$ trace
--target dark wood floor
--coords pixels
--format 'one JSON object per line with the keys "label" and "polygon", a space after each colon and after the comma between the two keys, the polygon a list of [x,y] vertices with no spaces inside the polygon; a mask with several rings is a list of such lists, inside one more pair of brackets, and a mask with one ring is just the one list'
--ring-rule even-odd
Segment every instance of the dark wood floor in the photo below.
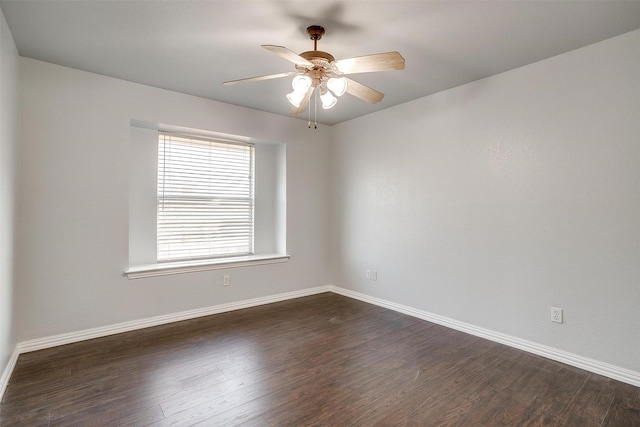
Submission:
{"label": "dark wood floor", "polygon": [[562,364],[362,302],[332,294],[314,296],[116,335],[21,355],[0,406],[0,426],[84,426],[88,425],[179,426],[201,425],[206,426],[501,426],[640,426],[640,389]]}

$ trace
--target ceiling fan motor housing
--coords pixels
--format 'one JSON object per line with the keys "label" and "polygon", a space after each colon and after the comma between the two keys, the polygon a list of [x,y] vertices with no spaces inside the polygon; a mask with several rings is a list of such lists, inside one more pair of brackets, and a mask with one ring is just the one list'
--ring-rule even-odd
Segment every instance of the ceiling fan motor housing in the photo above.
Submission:
{"label": "ceiling fan motor housing", "polygon": [[330,54],[326,52],[314,50],[301,53],[300,56],[312,63],[313,67],[311,69],[296,65],[296,68],[299,72],[309,74],[313,81],[313,86],[316,87],[322,82],[323,78],[326,79],[334,74],[332,64],[336,59]]}

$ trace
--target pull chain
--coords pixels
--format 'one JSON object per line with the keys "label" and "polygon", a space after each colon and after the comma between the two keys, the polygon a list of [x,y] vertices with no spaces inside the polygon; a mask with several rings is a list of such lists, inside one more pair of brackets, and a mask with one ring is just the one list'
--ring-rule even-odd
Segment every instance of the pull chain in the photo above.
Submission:
{"label": "pull chain", "polygon": [[318,98],[318,90],[312,89],[313,90],[314,90],[313,97],[314,95],[314,102],[309,104],[308,111],[308,127],[310,130],[311,126],[311,110],[313,107],[314,111],[314,129],[318,128],[317,120]]}
{"label": "pull chain", "polygon": [[310,121],[311,114],[311,106],[309,106],[308,111],[308,127],[310,130],[311,126],[311,119]]}

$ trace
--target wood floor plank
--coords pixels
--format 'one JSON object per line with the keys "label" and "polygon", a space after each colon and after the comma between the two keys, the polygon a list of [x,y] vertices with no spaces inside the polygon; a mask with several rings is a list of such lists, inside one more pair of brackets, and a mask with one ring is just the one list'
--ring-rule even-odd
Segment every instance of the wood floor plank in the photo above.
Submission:
{"label": "wood floor plank", "polygon": [[564,412],[557,421],[557,425],[562,426],[573,426],[578,425],[585,426],[601,426],[610,408],[614,398],[614,393],[612,389],[610,380],[599,375],[591,374],[576,394],[575,399],[569,404]]}
{"label": "wood floor plank", "polygon": [[[389,393],[380,396],[373,407],[356,419],[360,425],[385,425],[392,421],[397,422],[398,418],[405,419],[410,423],[416,423],[423,419],[426,411],[430,424],[445,415],[442,404],[449,401],[451,392],[456,394],[455,404],[461,404],[463,397],[460,396],[460,383],[468,380],[473,376],[483,376],[482,372],[488,360],[480,356],[491,349],[493,344],[486,341],[480,342],[476,339],[466,346],[452,350],[442,357],[434,359],[421,360],[413,380]],[[467,351],[469,346],[473,346],[474,351]]]}
{"label": "wood floor plank", "polygon": [[363,302],[328,293],[115,335],[20,355],[0,407],[0,426],[156,426],[377,426],[636,426],[640,427],[640,389],[543,358]]}
{"label": "wood floor plank", "polygon": [[640,388],[619,382],[612,382],[613,400],[606,417],[602,425],[610,427],[619,426],[640,427]]}

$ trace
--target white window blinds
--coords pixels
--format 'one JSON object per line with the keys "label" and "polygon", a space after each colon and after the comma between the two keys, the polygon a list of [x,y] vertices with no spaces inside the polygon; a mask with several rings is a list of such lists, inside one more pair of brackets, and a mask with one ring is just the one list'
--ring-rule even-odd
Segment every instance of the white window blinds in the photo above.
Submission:
{"label": "white window blinds", "polygon": [[253,253],[254,217],[254,145],[221,140],[159,132],[158,167],[157,257],[159,262],[181,260],[247,255]]}

